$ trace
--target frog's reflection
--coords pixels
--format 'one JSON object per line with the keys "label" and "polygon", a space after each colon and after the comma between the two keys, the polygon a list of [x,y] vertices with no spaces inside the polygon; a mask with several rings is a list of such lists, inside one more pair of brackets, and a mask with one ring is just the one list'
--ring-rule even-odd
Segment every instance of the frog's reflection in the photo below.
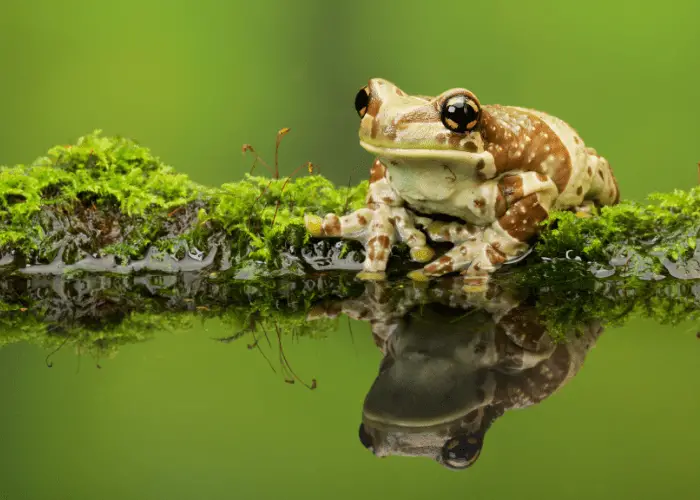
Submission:
{"label": "frog's reflection", "polygon": [[461,283],[453,287],[445,282],[439,287],[428,290],[407,290],[397,301],[395,290],[388,294],[381,284],[369,283],[362,298],[324,308],[322,315],[335,315],[342,311],[352,317],[370,321],[376,342],[383,354],[379,372],[364,401],[362,423],[359,430],[360,442],[377,456],[399,455],[428,457],[451,469],[468,468],[479,458],[487,431],[494,421],[506,411],[538,403],[561,387],[577,372],[602,329],[599,324],[579,325],[579,334],[570,334],[563,342],[554,342],[538,319],[537,309],[527,300],[518,299],[494,286],[482,294],[461,294]]}

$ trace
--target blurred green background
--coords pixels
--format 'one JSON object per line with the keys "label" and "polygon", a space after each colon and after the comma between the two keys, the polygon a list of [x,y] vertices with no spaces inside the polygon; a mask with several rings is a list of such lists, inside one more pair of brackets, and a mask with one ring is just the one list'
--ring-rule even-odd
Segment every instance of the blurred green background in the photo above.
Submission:
{"label": "blurred green background", "polygon": [[282,145],[283,172],[288,172],[310,160],[337,183],[357,182],[366,176],[371,159],[357,144],[358,119],[352,106],[355,93],[370,77],[379,76],[392,80],[408,92],[435,94],[457,85],[473,89],[484,103],[512,104],[540,109],[561,117],[578,129],[585,141],[611,160],[625,198],[642,199],[649,191],[691,187],[697,183],[697,164],[700,159],[700,100],[696,94],[700,84],[700,2],[669,0],[662,3],[598,0],[582,2],[532,1],[440,2],[324,1],[122,0],[118,2],[73,0],[3,1],[0,7],[0,164],[28,163],[56,143],[69,143],[95,128],[131,137],[152,148],[165,161],[206,184],[238,179],[251,163],[240,155],[241,144],[250,142],[271,162],[276,131],[285,126],[293,129]]}
{"label": "blurred green background", "polygon": [[[509,1],[466,2],[294,1],[13,1],[0,2],[0,164],[28,163],[56,143],[68,143],[96,128],[137,139],[173,166],[202,182],[215,184],[240,178],[251,164],[240,152],[242,143],[251,143],[271,161],[277,129],[292,128],[281,147],[283,173],[311,160],[338,184],[365,178],[371,159],[357,144],[358,120],[353,107],[354,93],[372,76],[388,78],[409,92],[434,94],[458,85],[473,89],[484,103],[513,104],[541,109],[561,117],[578,129],[585,141],[611,160],[625,198],[642,199],[647,193],[696,185],[700,132],[700,2],[669,0],[662,3],[590,0],[583,2]],[[51,371],[43,366],[45,351],[24,344],[0,349],[0,500],[123,498],[425,498],[431,495],[477,498],[696,498],[698,456],[697,345],[690,327],[674,329],[639,320],[604,335],[581,374],[558,395],[539,406],[504,416],[493,428],[479,464],[465,474],[449,473],[428,460],[376,459],[359,444],[356,433],[363,397],[376,373],[379,356],[366,326],[356,325],[354,344],[344,326],[331,339],[289,346],[288,354],[303,377],[318,376],[320,389],[313,393],[283,383],[259,356],[240,345],[223,346],[209,339],[232,334],[214,322],[195,331],[128,348],[98,371],[86,357],[79,373],[74,353],[60,352]]]}
{"label": "blurred green background", "polygon": [[305,381],[319,380],[315,392],[283,381],[273,332],[273,347],[261,344],[276,373],[256,349],[247,349],[251,336],[226,345],[211,339],[236,333],[218,320],[207,321],[187,331],[157,335],[155,341],[122,347],[114,359],[100,359],[101,370],[90,356],[66,348],[50,358],[54,365],[50,370],[44,365],[48,352],[27,344],[10,345],[0,350],[0,500],[191,500],[195,499],[412,500],[435,498],[553,500],[621,500],[697,500],[700,439],[700,416],[698,344],[692,324],[674,328],[639,320],[629,322],[623,329],[606,329],[575,379],[539,405],[505,413],[488,431],[480,459],[468,471],[449,471],[427,458],[388,457],[380,460],[364,449],[358,438],[363,400],[377,373],[380,357],[365,323],[353,322],[352,335],[343,317],[339,329],[324,340],[284,338],[284,352],[294,371]]}

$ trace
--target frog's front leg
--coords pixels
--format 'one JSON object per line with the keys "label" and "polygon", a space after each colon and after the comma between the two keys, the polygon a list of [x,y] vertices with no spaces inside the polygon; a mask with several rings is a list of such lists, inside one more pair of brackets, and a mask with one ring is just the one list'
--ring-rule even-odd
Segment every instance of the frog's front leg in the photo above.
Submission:
{"label": "frog's front leg", "polygon": [[410,278],[422,280],[460,270],[466,277],[466,282],[479,285],[487,281],[488,276],[507,260],[519,256],[529,248],[529,244],[539,231],[540,223],[546,219],[558,192],[553,180],[543,174],[534,172],[506,175],[498,180],[489,181],[485,187],[494,203],[494,222],[477,233],[466,226],[460,230],[444,231],[440,233],[446,240],[450,234],[454,234],[455,247],[420,270],[409,273]]}
{"label": "frog's front leg", "polygon": [[344,216],[331,213],[322,218],[317,216],[305,215],[305,226],[313,237],[338,237],[360,241],[365,248],[366,254],[362,272],[357,277],[364,279],[383,279],[387,264],[391,251],[397,240],[405,242],[409,246],[411,258],[418,262],[428,262],[434,255],[434,251],[426,245],[426,237],[415,225],[414,216],[403,207],[404,201],[391,186],[386,177],[386,168],[379,160],[375,160],[370,172],[370,183],[367,198],[367,207]]}

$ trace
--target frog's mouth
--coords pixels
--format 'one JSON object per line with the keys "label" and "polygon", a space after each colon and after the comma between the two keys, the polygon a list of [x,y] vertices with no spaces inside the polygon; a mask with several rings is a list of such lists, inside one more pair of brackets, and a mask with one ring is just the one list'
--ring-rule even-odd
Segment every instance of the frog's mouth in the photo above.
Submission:
{"label": "frog's mouth", "polygon": [[433,147],[421,147],[419,144],[414,147],[386,147],[373,144],[360,140],[361,147],[373,155],[389,160],[389,162],[403,163],[407,159],[413,160],[452,161],[458,161],[466,163],[478,163],[480,159],[484,158],[489,153],[483,152],[479,153],[475,152],[460,151],[452,149],[437,149]]}
{"label": "frog's mouth", "polygon": [[455,172],[461,172],[465,175],[472,176],[476,170],[493,170],[493,157],[488,151],[474,152],[451,149],[437,149],[433,147],[422,147],[418,145],[414,147],[387,147],[369,143],[361,140],[360,145],[368,152],[374,155],[387,166],[409,165],[419,163],[444,165],[449,167]]}

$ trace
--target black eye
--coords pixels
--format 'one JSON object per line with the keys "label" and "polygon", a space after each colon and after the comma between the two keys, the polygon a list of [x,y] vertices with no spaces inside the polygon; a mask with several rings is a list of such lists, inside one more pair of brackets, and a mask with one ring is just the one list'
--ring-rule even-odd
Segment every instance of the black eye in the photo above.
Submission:
{"label": "black eye", "polygon": [[441,112],[441,120],[445,127],[452,131],[462,133],[472,130],[477,125],[480,115],[480,108],[477,101],[465,95],[456,95],[447,99],[443,105]]}
{"label": "black eye", "polygon": [[365,116],[369,102],[369,89],[365,86],[358,92],[355,98],[355,108],[358,114],[361,118]]}
{"label": "black eye", "polygon": [[483,442],[480,437],[472,435],[462,435],[451,438],[443,445],[441,457],[441,463],[447,467],[453,469],[464,469],[472,465],[478,458],[480,454]]}

